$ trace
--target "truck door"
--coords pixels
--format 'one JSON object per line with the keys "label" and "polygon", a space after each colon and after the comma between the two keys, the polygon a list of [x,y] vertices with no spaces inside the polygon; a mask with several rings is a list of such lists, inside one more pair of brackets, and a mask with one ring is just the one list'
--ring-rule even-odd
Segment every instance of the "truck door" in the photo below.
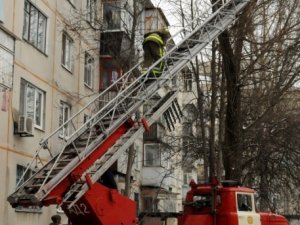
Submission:
{"label": "truck door", "polygon": [[254,197],[253,193],[243,193],[239,192],[241,193],[236,193],[236,199],[238,222],[239,225],[261,225],[260,215],[255,211]]}

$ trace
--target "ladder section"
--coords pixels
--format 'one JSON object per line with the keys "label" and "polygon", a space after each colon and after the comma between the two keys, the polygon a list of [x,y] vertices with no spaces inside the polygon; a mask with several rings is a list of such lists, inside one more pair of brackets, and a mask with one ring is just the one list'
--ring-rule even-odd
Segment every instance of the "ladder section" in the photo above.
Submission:
{"label": "ladder section", "polygon": [[[65,179],[81,164],[85,163],[90,155],[94,154],[94,151],[100,151],[99,146],[109,139],[119,129],[124,129],[129,126],[132,115],[145,103],[154,96],[161,87],[166,87],[187,64],[191,60],[223,31],[233,24],[237,17],[244,7],[248,4],[249,0],[230,0],[223,4],[221,0],[214,3],[221,6],[218,10],[213,13],[208,14],[207,19],[198,18],[172,37],[173,40],[181,40],[178,44],[174,46],[159,60],[155,63],[143,74],[138,77],[136,77],[140,70],[141,64],[139,63],[130,70],[104,91],[95,97],[94,99],[42,141],[26,171],[23,176],[25,175],[29,168],[32,168],[35,160],[42,151],[48,150],[51,154],[56,155],[27,181],[18,187],[12,195],[7,198],[14,208],[19,205],[43,205],[50,192],[63,186],[67,189],[71,187],[71,181],[66,186]],[[149,76],[152,69],[158,65],[163,60],[165,63],[164,71],[160,77],[153,78]],[[74,183],[84,174],[88,174],[88,170],[79,172],[71,179]],[[200,21],[201,25],[193,29],[193,24]],[[100,152],[99,157],[105,155],[105,152]],[[111,93],[116,93],[111,100]],[[172,117],[169,110],[169,119]],[[120,140],[120,146],[124,143]],[[98,169],[105,165],[99,165]],[[89,169],[91,165],[85,167]],[[111,153],[112,156],[117,153]]]}
{"label": "ladder section", "polygon": [[[137,128],[133,127],[124,135],[118,140],[114,146],[113,146],[100,158],[83,174],[79,182],[75,182],[72,186],[68,192],[64,197],[62,204],[67,204],[69,209],[88,191],[89,187],[87,182],[80,182],[82,181],[86,181],[86,176],[90,176],[91,183],[94,183],[98,181],[103,173],[110,167],[131,144],[143,133],[145,129],[142,125]],[[147,122],[150,127],[165,111],[170,110],[177,101],[176,97],[177,95],[177,91],[170,91],[154,105],[152,109],[145,113],[145,117],[147,117]],[[175,110],[180,110],[179,108]]]}

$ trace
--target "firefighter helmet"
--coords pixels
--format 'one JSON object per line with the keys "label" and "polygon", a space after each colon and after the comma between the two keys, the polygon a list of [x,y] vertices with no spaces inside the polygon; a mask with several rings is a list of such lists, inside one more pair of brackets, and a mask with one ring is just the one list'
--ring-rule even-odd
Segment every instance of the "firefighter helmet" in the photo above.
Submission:
{"label": "firefighter helmet", "polygon": [[163,28],[158,30],[157,33],[158,33],[163,37],[169,37],[170,35],[170,33],[167,27],[165,27]]}

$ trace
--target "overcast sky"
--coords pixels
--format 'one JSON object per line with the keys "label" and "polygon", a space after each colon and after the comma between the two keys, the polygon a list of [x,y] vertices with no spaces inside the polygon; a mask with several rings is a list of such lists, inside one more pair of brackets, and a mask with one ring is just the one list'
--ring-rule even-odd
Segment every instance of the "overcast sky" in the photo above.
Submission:
{"label": "overcast sky", "polygon": [[177,32],[179,27],[180,27],[180,24],[177,18],[175,17],[178,15],[175,15],[174,10],[173,11],[171,5],[168,0],[151,0],[155,7],[158,7],[162,9],[166,17],[167,18],[170,25],[169,29],[172,35],[173,34]]}

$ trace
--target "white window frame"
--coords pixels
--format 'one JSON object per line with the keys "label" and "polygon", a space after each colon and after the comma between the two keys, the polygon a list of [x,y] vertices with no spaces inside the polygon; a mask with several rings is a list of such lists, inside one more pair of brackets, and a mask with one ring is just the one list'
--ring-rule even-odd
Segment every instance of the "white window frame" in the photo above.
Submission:
{"label": "white window frame", "polygon": [[[160,167],[162,166],[161,159],[160,144],[156,143],[146,143],[148,144],[144,144],[144,166],[147,167]],[[150,148],[148,147],[152,147],[152,149]]]}
{"label": "white window frame", "polygon": [[93,26],[95,26],[97,18],[97,0],[86,0],[86,20]]}
{"label": "white window frame", "polygon": [[94,72],[94,58],[87,52],[85,52],[85,56],[84,75],[84,83],[87,87],[92,88],[93,84]]}
{"label": "white window frame", "polygon": [[13,73],[14,65],[13,67],[14,59],[14,39],[10,36],[0,29],[0,41],[1,39],[0,46],[0,84],[1,84],[7,87],[12,88],[13,77]]}
{"label": "white window frame", "polygon": [[47,31],[47,17],[35,6],[29,1],[25,0],[24,7],[24,14],[23,35],[23,39],[25,40],[38,49],[44,53],[46,53]]}
{"label": "white window frame", "polygon": [[[62,101],[60,102],[59,113],[59,127],[70,118],[71,114],[71,106],[67,103]],[[63,126],[61,130],[59,132],[59,137],[62,138],[67,138],[69,136],[70,132],[70,127],[68,123],[67,125]]]}
{"label": "white window frame", "polygon": [[74,43],[71,37],[65,32],[63,32],[62,37],[62,60],[61,62],[63,67],[69,71],[72,72],[73,70],[73,49]]}
{"label": "white window frame", "polygon": [[[21,82],[24,86],[24,90],[21,90],[21,101],[23,101],[23,109],[19,110],[24,113],[22,114],[32,119],[34,123],[34,127],[39,129],[43,129],[44,125],[45,104],[45,92],[30,83],[23,79],[22,78]],[[29,98],[29,90],[33,91],[33,103],[32,101],[30,105]],[[29,106],[33,107],[31,111],[29,111]],[[39,122],[38,118],[40,118]]]}

